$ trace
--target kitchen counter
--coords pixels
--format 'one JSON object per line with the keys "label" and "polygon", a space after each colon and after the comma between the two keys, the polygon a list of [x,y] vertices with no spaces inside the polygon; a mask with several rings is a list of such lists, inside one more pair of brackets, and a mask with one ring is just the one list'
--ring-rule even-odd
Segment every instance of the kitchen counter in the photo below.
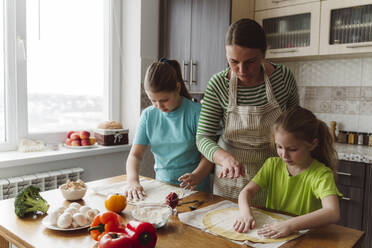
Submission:
{"label": "kitchen counter", "polygon": [[358,162],[371,163],[372,165],[372,146],[354,145],[335,143],[336,145],[336,150],[338,154],[338,160],[354,161]]}
{"label": "kitchen counter", "polygon": [[[14,213],[14,199],[0,201],[0,248],[5,248],[9,247],[9,240],[19,248],[46,247],[97,247],[97,243],[88,235],[87,230],[61,232],[48,229],[41,224],[43,216],[34,219],[30,217],[23,219],[17,218]],[[203,247],[224,247],[237,248],[242,246],[231,241],[202,231],[182,223],[177,216],[172,216],[167,225],[157,231],[159,237],[157,245],[158,248],[167,247],[190,247],[194,248]],[[365,232],[333,224],[322,227],[315,228],[297,239],[288,242],[280,247],[291,248],[297,247],[310,248],[326,247],[333,248],[347,248],[356,247],[359,243]],[[96,194],[89,189],[96,186],[105,185],[125,180],[125,176],[112,177],[87,183],[89,188],[87,194],[79,203],[97,208],[101,211],[105,211],[104,202],[105,196]],[[224,198],[201,192],[186,197],[185,201],[192,200],[201,200],[205,201],[204,207],[211,205],[224,200]],[[54,207],[69,203],[64,200],[58,190],[52,190],[50,191],[42,192],[42,196]],[[121,214],[125,222],[132,218],[130,212],[132,206],[128,206]],[[179,213],[191,210],[185,205],[176,208]]]}

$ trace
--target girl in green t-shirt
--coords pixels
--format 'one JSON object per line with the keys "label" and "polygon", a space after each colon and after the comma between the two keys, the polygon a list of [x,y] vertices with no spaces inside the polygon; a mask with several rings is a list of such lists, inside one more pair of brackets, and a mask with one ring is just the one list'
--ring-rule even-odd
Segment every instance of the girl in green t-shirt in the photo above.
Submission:
{"label": "girl in green t-shirt", "polygon": [[267,159],[263,166],[256,175],[239,194],[239,208],[240,214],[233,226],[236,231],[245,232],[256,227],[256,223],[251,208],[251,200],[260,189],[267,190],[266,207],[275,210],[287,212],[298,216],[287,220],[265,226],[257,233],[268,238],[278,238],[287,236],[292,233],[300,230],[312,228],[338,222],[340,215],[338,197],[339,193],[336,186],[333,174],[337,160],[337,155],[333,145],[333,140],[326,124],[322,121],[317,119],[312,112],[301,107],[295,107],[283,113],[273,125],[273,136],[277,152],[279,156]]}

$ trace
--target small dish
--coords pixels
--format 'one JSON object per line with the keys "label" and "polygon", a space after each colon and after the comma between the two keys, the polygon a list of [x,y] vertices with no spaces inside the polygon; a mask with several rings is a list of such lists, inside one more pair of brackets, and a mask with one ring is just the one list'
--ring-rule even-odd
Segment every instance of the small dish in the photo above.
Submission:
{"label": "small dish", "polygon": [[132,211],[132,216],[139,221],[146,222],[148,222],[154,225],[154,227],[158,229],[162,227],[167,223],[169,219],[172,214],[172,208],[165,204],[138,204]]}
{"label": "small dish", "polygon": [[49,221],[48,216],[47,216],[43,218],[42,222],[43,226],[44,226],[49,229],[59,231],[71,231],[84,229],[89,227],[91,225],[89,224],[85,226],[81,226],[74,228],[60,228],[56,226],[51,224]]}
{"label": "small dish", "polygon": [[60,190],[62,194],[65,199],[71,201],[78,200],[83,198],[87,190],[87,185],[79,179],[77,182],[73,182],[68,180],[69,181],[59,187]]}
{"label": "small dish", "polygon": [[84,149],[97,148],[98,146],[96,144],[87,146],[71,146],[64,144],[64,147],[71,149]]}

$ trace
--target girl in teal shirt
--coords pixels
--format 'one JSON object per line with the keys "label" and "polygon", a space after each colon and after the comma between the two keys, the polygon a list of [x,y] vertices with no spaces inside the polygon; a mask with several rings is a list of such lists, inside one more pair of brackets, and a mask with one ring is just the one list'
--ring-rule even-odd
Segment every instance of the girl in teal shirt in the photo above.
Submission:
{"label": "girl in teal shirt", "polygon": [[[145,151],[146,146],[150,146],[155,159],[155,171],[156,179],[172,184],[178,185],[180,177],[184,175],[188,176],[194,172],[196,173],[192,185],[188,182],[180,184],[188,189],[196,188],[198,190],[209,192],[210,184],[208,174],[212,165],[209,161],[202,157],[196,146],[196,134],[201,105],[192,101],[183,81],[179,63],[174,60],[169,60],[163,59],[159,62],[153,63],[147,70],[145,77],[144,87],[147,95],[153,105],[145,109],[142,113],[137,129],[132,148],[128,157],[126,166],[127,180],[128,184],[125,189],[128,199],[142,199],[145,194],[139,180],[139,167]],[[207,168],[201,173],[197,168],[199,164]]]}
{"label": "girl in teal shirt", "polygon": [[251,200],[260,189],[267,190],[266,207],[272,209],[294,214],[299,216],[280,222],[264,226],[257,234],[270,238],[278,238],[287,236],[292,233],[301,230],[325,225],[338,222],[339,212],[338,192],[333,175],[336,163],[336,153],[333,147],[333,140],[326,124],[322,121],[317,119],[311,111],[300,107],[295,107],[283,113],[278,119],[273,127],[276,149],[279,156],[267,159],[263,166],[254,177],[239,194],[239,208],[240,214],[233,227],[237,232],[245,232],[255,228],[255,220],[250,207]]}

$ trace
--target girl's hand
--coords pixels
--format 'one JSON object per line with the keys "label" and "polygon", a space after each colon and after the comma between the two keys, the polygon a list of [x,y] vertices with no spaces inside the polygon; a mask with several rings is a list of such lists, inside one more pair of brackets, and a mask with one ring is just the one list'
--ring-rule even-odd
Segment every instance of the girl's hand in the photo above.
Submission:
{"label": "girl's hand", "polygon": [[241,233],[243,232],[244,233],[251,229],[253,229],[256,227],[256,223],[254,217],[251,215],[247,216],[239,216],[236,220],[233,226],[234,230]]}
{"label": "girl's hand", "polygon": [[128,183],[124,188],[124,193],[127,197],[128,200],[143,200],[146,195],[142,187],[139,182],[128,182]]}
{"label": "girl's hand", "polygon": [[263,236],[267,238],[277,239],[278,238],[285,237],[292,233],[294,233],[293,232],[288,224],[284,221],[283,222],[279,222],[272,224],[265,224],[261,229],[257,231],[258,234]]}
{"label": "girl's hand", "polygon": [[202,181],[202,178],[200,178],[196,175],[192,173],[187,173],[182,176],[178,178],[178,181],[182,181],[182,184],[181,182],[180,187],[183,187],[188,190],[194,190],[198,184]]}
{"label": "girl's hand", "polygon": [[219,176],[219,178],[226,178],[229,174],[230,178],[230,179],[237,178],[240,176],[245,177],[245,169],[243,165],[236,159],[231,155],[230,155],[226,157],[220,164],[223,168]]}

